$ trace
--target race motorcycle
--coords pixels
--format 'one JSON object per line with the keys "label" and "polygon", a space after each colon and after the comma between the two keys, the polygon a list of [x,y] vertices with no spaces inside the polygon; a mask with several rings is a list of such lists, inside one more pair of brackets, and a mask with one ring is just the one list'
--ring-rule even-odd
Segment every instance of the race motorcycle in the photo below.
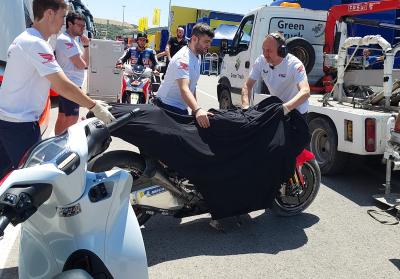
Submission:
{"label": "race motorcycle", "polygon": [[20,168],[12,171],[0,180],[0,240],[9,224],[16,225],[22,223],[21,230],[18,272],[20,278],[133,278],[148,278],[146,253],[138,221],[129,203],[129,196],[133,179],[127,171],[119,169],[96,173],[87,171],[87,161],[106,150],[111,142],[110,132],[123,125],[133,117],[135,112],[133,111],[107,126],[96,118],[87,119],[72,126],[62,135],[43,140],[26,153],[20,164]]}
{"label": "race motorcycle", "polygon": [[[94,159],[90,168],[94,171],[104,171],[116,167],[124,169],[130,172],[133,178],[132,191],[130,196],[131,204],[137,216],[139,224],[142,225],[153,215],[158,214],[180,218],[197,215],[210,212],[206,202],[196,185],[192,184],[183,173],[178,173],[163,162],[159,160],[153,160],[147,156],[131,151],[117,150],[102,154],[100,157]],[[306,209],[314,200],[320,188],[321,175],[320,170],[313,154],[309,151],[305,149],[297,156],[295,169],[292,177],[286,182],[281,184],[278,190],[275,194],[271,207],[271,211],[281,216],[292,216],[300,213]]]}
{"label": "race motorcycle", "polygon": [[153,90],[156,86],[158,82],[155,82],[155,76],[150,68],[145,67],[141,65],[135,65],[125,64],[123,74],[123,83],[122,87],[121,98],[120,98],[122,103],[139,104],[144,104],[148,103],[153,97]]}

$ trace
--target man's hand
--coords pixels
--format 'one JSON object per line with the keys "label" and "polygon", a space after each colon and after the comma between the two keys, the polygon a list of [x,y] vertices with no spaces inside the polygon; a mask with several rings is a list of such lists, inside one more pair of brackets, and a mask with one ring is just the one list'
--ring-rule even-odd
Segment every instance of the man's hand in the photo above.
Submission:
{"label": "man's hand", "polygon": [[83,35],[80,36],[80,40],[83,46],[88,46],[90,42],[90,40],[87,36],[83,34]]}
{"label": "man's hand", "polygon": [[108,110],[108,109],[110,106],[104,102],[96,100],[95,102],[96,102],[95,106],[90,109],[94,114],[95,116],[106,124],[110,123],[115,120],[115,118]]}
{"label": "man's hand", "polygon": [[194,115],[196,119],[197,122],[201,128],[206,128],[210,127],[210,124],[208,116],[212,116],[213,114],[204,110],[201,108],[197,110]]}
{"label": "man's hand", "polygon": [[285,115],[287,115],[290,111],[290,110],[286,104],[283,104],[282,106],[284,114]]}

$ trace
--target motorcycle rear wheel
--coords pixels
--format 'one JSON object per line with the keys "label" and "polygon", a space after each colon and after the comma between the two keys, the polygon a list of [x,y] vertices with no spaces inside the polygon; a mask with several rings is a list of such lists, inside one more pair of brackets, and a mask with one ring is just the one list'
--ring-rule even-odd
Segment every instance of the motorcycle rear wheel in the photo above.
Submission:
{"label": "motorcycle rear wheel", "polygon": [[[139,177],[143,172],[145,168],[145,162],[142,157],[138,154],[130,151],[117,150],[104,153],[91,161],[90,171],[97,172],[101,172],[105,171],[110,170],[115,167],[123,169],[127,171],[132,175],[133,181]],[[140,226],[149,220],[152,215],[146,213],[143,209],[132,206],[137,218],[138,222]]]}
{"label": "motorcycle rear wheel", "polygon": [[302,167],[301,172],[304,178],[304,185],[300,191],[293,192],[291,188],[288,183],[283,184],[278,192],[277,196],[274,200],[271,207],[272,212],[277,215],[282,216],[293,216],[298,214],[305,210],[314,200],[319,190],[320,186],[321,179],[321,175],[319,167],[315,159],[305,162]]}

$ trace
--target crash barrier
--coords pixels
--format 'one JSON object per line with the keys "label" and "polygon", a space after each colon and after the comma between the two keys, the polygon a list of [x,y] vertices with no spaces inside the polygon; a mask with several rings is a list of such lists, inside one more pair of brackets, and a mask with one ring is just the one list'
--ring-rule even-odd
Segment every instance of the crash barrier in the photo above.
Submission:
{"label": "crash barrier", "polygon": [[218,54],[214,53],[206,53],[203,58],[202,62],[201,73],[210,75],[213,74],[218,75],[219,73],[219,58]]}

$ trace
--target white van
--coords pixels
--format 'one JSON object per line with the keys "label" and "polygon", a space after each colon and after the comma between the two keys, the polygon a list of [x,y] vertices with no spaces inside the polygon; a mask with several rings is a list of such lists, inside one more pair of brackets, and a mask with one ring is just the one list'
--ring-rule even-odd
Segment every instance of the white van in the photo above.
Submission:
{"label": "white van", "polygon": [[[220,104],[220,108],[226,108],[232,106],[232,99],[236,105],[241,98],[234,93],[239,94],[253,64],[257,57],[262,54],[262,42],[267,34],[273,32],[282,32],[287,40],[287,47],[291,53],[295,55],[304,63],[310,83],[316,83],[323,75],[323,50],[325,35],[325,24],[327,16],[327,11],[318,11],[300,8],[273,6],[262,6],[248,13],[242,20],[233,40],[232,46],[227,49],[222,61],[221,70],[218,80],[218,99]],[[265,93],[266,88],[260,80],[254,87],[254,93]]]}

